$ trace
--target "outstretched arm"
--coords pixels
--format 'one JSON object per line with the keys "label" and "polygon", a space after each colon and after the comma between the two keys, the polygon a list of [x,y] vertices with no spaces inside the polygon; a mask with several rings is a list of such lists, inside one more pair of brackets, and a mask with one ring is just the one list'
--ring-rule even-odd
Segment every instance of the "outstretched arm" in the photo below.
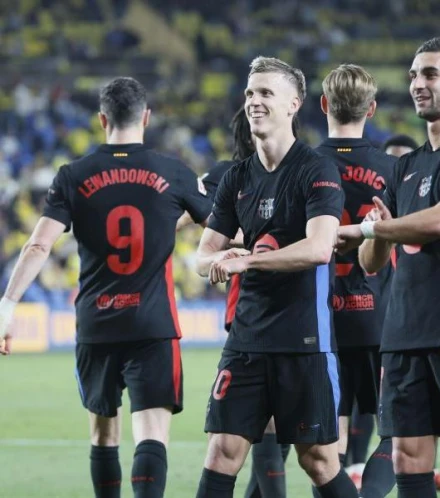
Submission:
{"label": "outstretched arm", "polygon": [[[48,217],[42,217],[37,224],[29,240],[23,247],[17,262],[14,268],[4,295],[0,302],[0,354],[8,354],[10,350],[10,337],[7,333],[7,329],[11,322],[15,306],[30,285],[39,273],[47,259],[54,244],[65,230],[66,225]],[[6,339],[5,344],[3,347],[3,339]]]}

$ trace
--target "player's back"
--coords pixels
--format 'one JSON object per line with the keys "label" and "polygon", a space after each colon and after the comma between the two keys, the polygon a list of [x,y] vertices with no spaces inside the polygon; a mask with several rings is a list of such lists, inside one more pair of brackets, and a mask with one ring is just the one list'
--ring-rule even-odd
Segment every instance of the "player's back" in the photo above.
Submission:
{"label": "player's back", "polygon": [[[371,346],[380,344],[382,325],[387,304],[392,273],[391,264],[376,275],[366,276],[358,262],[358,250],[356,249],[344,255],[336,255],[336,274],[334,304],[334,316],[336,336],[339,347]],[[397,158],[388,155],[375,148],[365,139],[327,138],[316,150],[322,154],[332,158],[339,170],[345,195],[344,213],[341,224],[358,224],[374,206],[372,196],[382,196],[387,181],[391,174]]]}
{"label": "player's back", "polygon": [[174,337],[179,334],[174,300],[171,261],[171,256],[175,242],[176,221],[186,209],[196,222],[202,222],[210,213],[210,203],[200,191],[196,175],[181,162],[150,151],[142,144],[103,145],[94,153],[61,168],[48,195],[46,214],[53,217],[53,212],[63,200],[73,226],[73,232],[77,240],[81,264],[80,271],[80,291],[76,301],[79,342],[109,342],[150,338]]}

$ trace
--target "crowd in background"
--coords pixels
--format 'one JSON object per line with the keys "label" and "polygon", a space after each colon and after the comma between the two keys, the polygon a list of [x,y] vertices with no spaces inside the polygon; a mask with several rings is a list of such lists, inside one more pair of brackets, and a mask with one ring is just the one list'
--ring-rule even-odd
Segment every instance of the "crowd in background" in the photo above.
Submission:
{"label": "crowd in background", "polygon": [[[292,0],[231,0],[225,3],[194,0],[143,1],[137,0],[67,0],[61,3],[48,0],[24,0],[0,13],[0,59],[5,69],[0,87],[0,293],[3,288],[19,251],[39,217],[45,194],[57,169],[74,158],[92,151],[104,138],[97,116],[97,94],[100,86],[113,76],[126,75],[137,77],[149,89],[152,120],[144,138],[148,145],[164,153],[180,157],[201,176],[218,161],[229,158],[232,152],[229,120],[242,102],[249,62],[257,55],[275,56],[302,68],[308,81],[308,97],[299,115],[301,139],[316,146],[326,133],[326,123],[319,108],[320,82],[327,71],[342,62],[363,63],[376,77],[379,83],[378,114],[366,127],[366,136],[378,146],[393,133],[406,133],[421,143],[425,140],[423,124],[415,118],[408,92],[407,67],[420,40],[436,35],[436,15],[440,14],[440,3],[432,1],[400,0],[363,2],[352,0],[317,0],[306,3]],[[40,276],[25,295],[25,300],[43,302],[59,309],[71,306],[76,292],[78,265],[75,242],[67,233],[59,242]],[[195,227],[178,235],[174,261],[174,273],[178,299],[217,298],[219,293],[190,270],[200,233]]]}

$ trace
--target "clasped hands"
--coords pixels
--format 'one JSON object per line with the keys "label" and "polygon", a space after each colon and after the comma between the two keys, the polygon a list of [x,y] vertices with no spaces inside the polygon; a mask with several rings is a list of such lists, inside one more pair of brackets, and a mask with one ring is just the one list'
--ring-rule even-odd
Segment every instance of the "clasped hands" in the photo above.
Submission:
{"label": "clasped hands", "polygon": [[[343,225],[338,228],[334,245],[334,251],[338,254],[344,254],[361,245],[365,238],[361,230],[360,224],[354,225]],[[368,212],[363,221],[376,221],[392,219],[392,215],[381,199],[377,197],[373,197],[374,207],[371,211]]]}

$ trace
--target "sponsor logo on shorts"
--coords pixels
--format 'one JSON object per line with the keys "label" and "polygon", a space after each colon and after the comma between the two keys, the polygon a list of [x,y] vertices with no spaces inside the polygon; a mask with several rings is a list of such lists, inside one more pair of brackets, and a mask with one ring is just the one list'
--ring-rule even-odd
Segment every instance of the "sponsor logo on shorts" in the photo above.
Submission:
{"label": "sponsor logo on shorts", "polygon": [[110,309],[108,308],[121,309],[131,307],[136,307],[140,305],[140,293],[133,293],[129,294],[117,294],[113,296],[106,294],[101,295],[97,297],[96,302],[96,307],[101,310]]}
{"label": "sponsor logo on shorts", "polygon": [[298,430],[301,432],[312,430],[317,430],[320,428],[321,424],[317,424],[307,425],[303,422],[301,422],[298,426]]}
{"label": "sponsor logo on shorts", "polygon": [[317,339],[316,336],[311,336],[313,337],[306,337],[303,339],[304,343],[304,344],[309,345],[315,345],[317,343]]}
{"label": "sponsor logo on shorts", "polygon": [[360,295],[351,295],[343,296],[333,295],[333,308],[336,312],[345,311],[356,311],[375,310],[374,294],[362,294]]}

